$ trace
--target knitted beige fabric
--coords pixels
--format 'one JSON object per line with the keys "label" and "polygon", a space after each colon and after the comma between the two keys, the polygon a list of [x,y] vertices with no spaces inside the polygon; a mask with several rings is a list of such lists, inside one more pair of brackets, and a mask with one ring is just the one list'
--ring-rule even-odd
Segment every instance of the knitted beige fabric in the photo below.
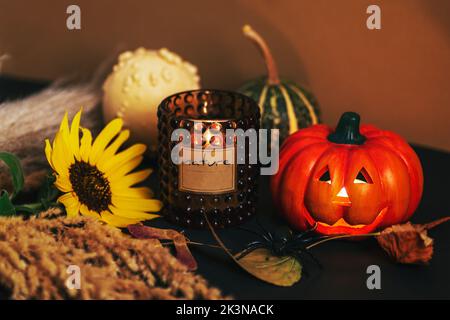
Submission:
{"label": "knitted beige fabric", "polygon": [[[219,299],[224,298],[218,289],[211,288],[203,278],[190,272],[170,254],[169,250],[160,246],[158,241],[134,239],[118,230],[86,217],[67,218],[56,208],[41,214],[39,218],[33,217],[26,220],[20,217],[0,218],[0,298],[7,299]],[[70,275],[66,271],[69,265],[80,266],[80,289],[69,289],[65,284]]]}

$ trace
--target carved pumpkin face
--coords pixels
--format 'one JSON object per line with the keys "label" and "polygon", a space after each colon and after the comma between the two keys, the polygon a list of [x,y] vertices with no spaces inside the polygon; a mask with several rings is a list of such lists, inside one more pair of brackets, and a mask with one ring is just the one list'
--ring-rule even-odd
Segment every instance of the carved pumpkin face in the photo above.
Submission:
{"label": "carved pumpkin face", "polygon": [[320,158],[313,171],[305,192],[305,204],[315,221],[326,226],[352,226],[356,228],[372,224],[386,206],[386,199],[383,195],[382,188],[378,172],[373,163],[362,150],[353,148],[335,148]]}
{"label": "carved pumpkin face", "polygon": [[[287,139],[281,150],[279,171],[272,179],[272,190],[275,201],[289,222],[298,229],[305,230],[317,223],[317,232],[324,234],[360,234],[370,232],[376,229],[407,220],[417,207],[422,193],[423,181],[421,165],[415,153],[402,138],[392,132],[382,131],[370,126],[361,126],[361,134],[359,130],[359,117],[354,124],[342,123],[348,117],[358,117],[352,113],[345,113],[335,132],[324,125],[319,125],[298,131]],[[352,133],[348,134],[348,130],[357,129]]]}

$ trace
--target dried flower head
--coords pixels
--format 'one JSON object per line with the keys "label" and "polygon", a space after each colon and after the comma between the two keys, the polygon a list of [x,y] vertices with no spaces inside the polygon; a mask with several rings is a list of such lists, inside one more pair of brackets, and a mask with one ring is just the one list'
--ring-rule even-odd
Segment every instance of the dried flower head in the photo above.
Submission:
{"label": "dried flower head", "polygon": [[409,222],[399,225],[394,225],[385,229],[377,236],[377,240],[380,246],[397,262],[405,264],[426,264],[431,260],[433,253],[433,239],[427,235],[427,231],[432,228],[446,221],[450,220],[450,217],[446,217],[427,224],[412,224]]}

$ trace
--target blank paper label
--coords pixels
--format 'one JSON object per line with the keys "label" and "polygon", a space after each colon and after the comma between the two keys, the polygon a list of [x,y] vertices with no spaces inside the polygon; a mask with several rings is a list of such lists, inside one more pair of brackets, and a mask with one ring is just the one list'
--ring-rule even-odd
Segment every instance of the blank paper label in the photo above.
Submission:
{"label": "blank paper label", "polygon": [[[236,187],[236,173],[235,146],[231,147],[216,149],[184,149],[181,151],[184,158],[183,163],[179,165],[179,190],[187,192],[215,194],[231,192],[235,191]],[[188,155],[191,157],[184,157]]]}

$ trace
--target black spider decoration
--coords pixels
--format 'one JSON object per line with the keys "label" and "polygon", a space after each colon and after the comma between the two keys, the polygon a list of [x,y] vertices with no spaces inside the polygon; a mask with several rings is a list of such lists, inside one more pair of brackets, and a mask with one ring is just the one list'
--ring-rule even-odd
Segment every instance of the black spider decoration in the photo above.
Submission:
{"label": "black spider decoration", "polygon": [[254,234],[261,238],[261,241],[254,241],[249,243],[243,251],[241,251],[237,257],[238,260],[255,250],[259,248],[264,248],[270,250],[273,255],[280,256],[291,256],[295,258],[299,261],[303,261],[303,257],[307,257],[322,269],[322,266],[318,260],[312,255],[307,246],[328,237],[324,236],[316,236],[314,233],[317,227],[317,223],[311,228],[303,232],[296,232],[298,233],[289,232],[289,236],[280,236],[267,230],[257,221],[258,226],[262,230],[262,234],[242,227],[239,228],[243,230]]}

